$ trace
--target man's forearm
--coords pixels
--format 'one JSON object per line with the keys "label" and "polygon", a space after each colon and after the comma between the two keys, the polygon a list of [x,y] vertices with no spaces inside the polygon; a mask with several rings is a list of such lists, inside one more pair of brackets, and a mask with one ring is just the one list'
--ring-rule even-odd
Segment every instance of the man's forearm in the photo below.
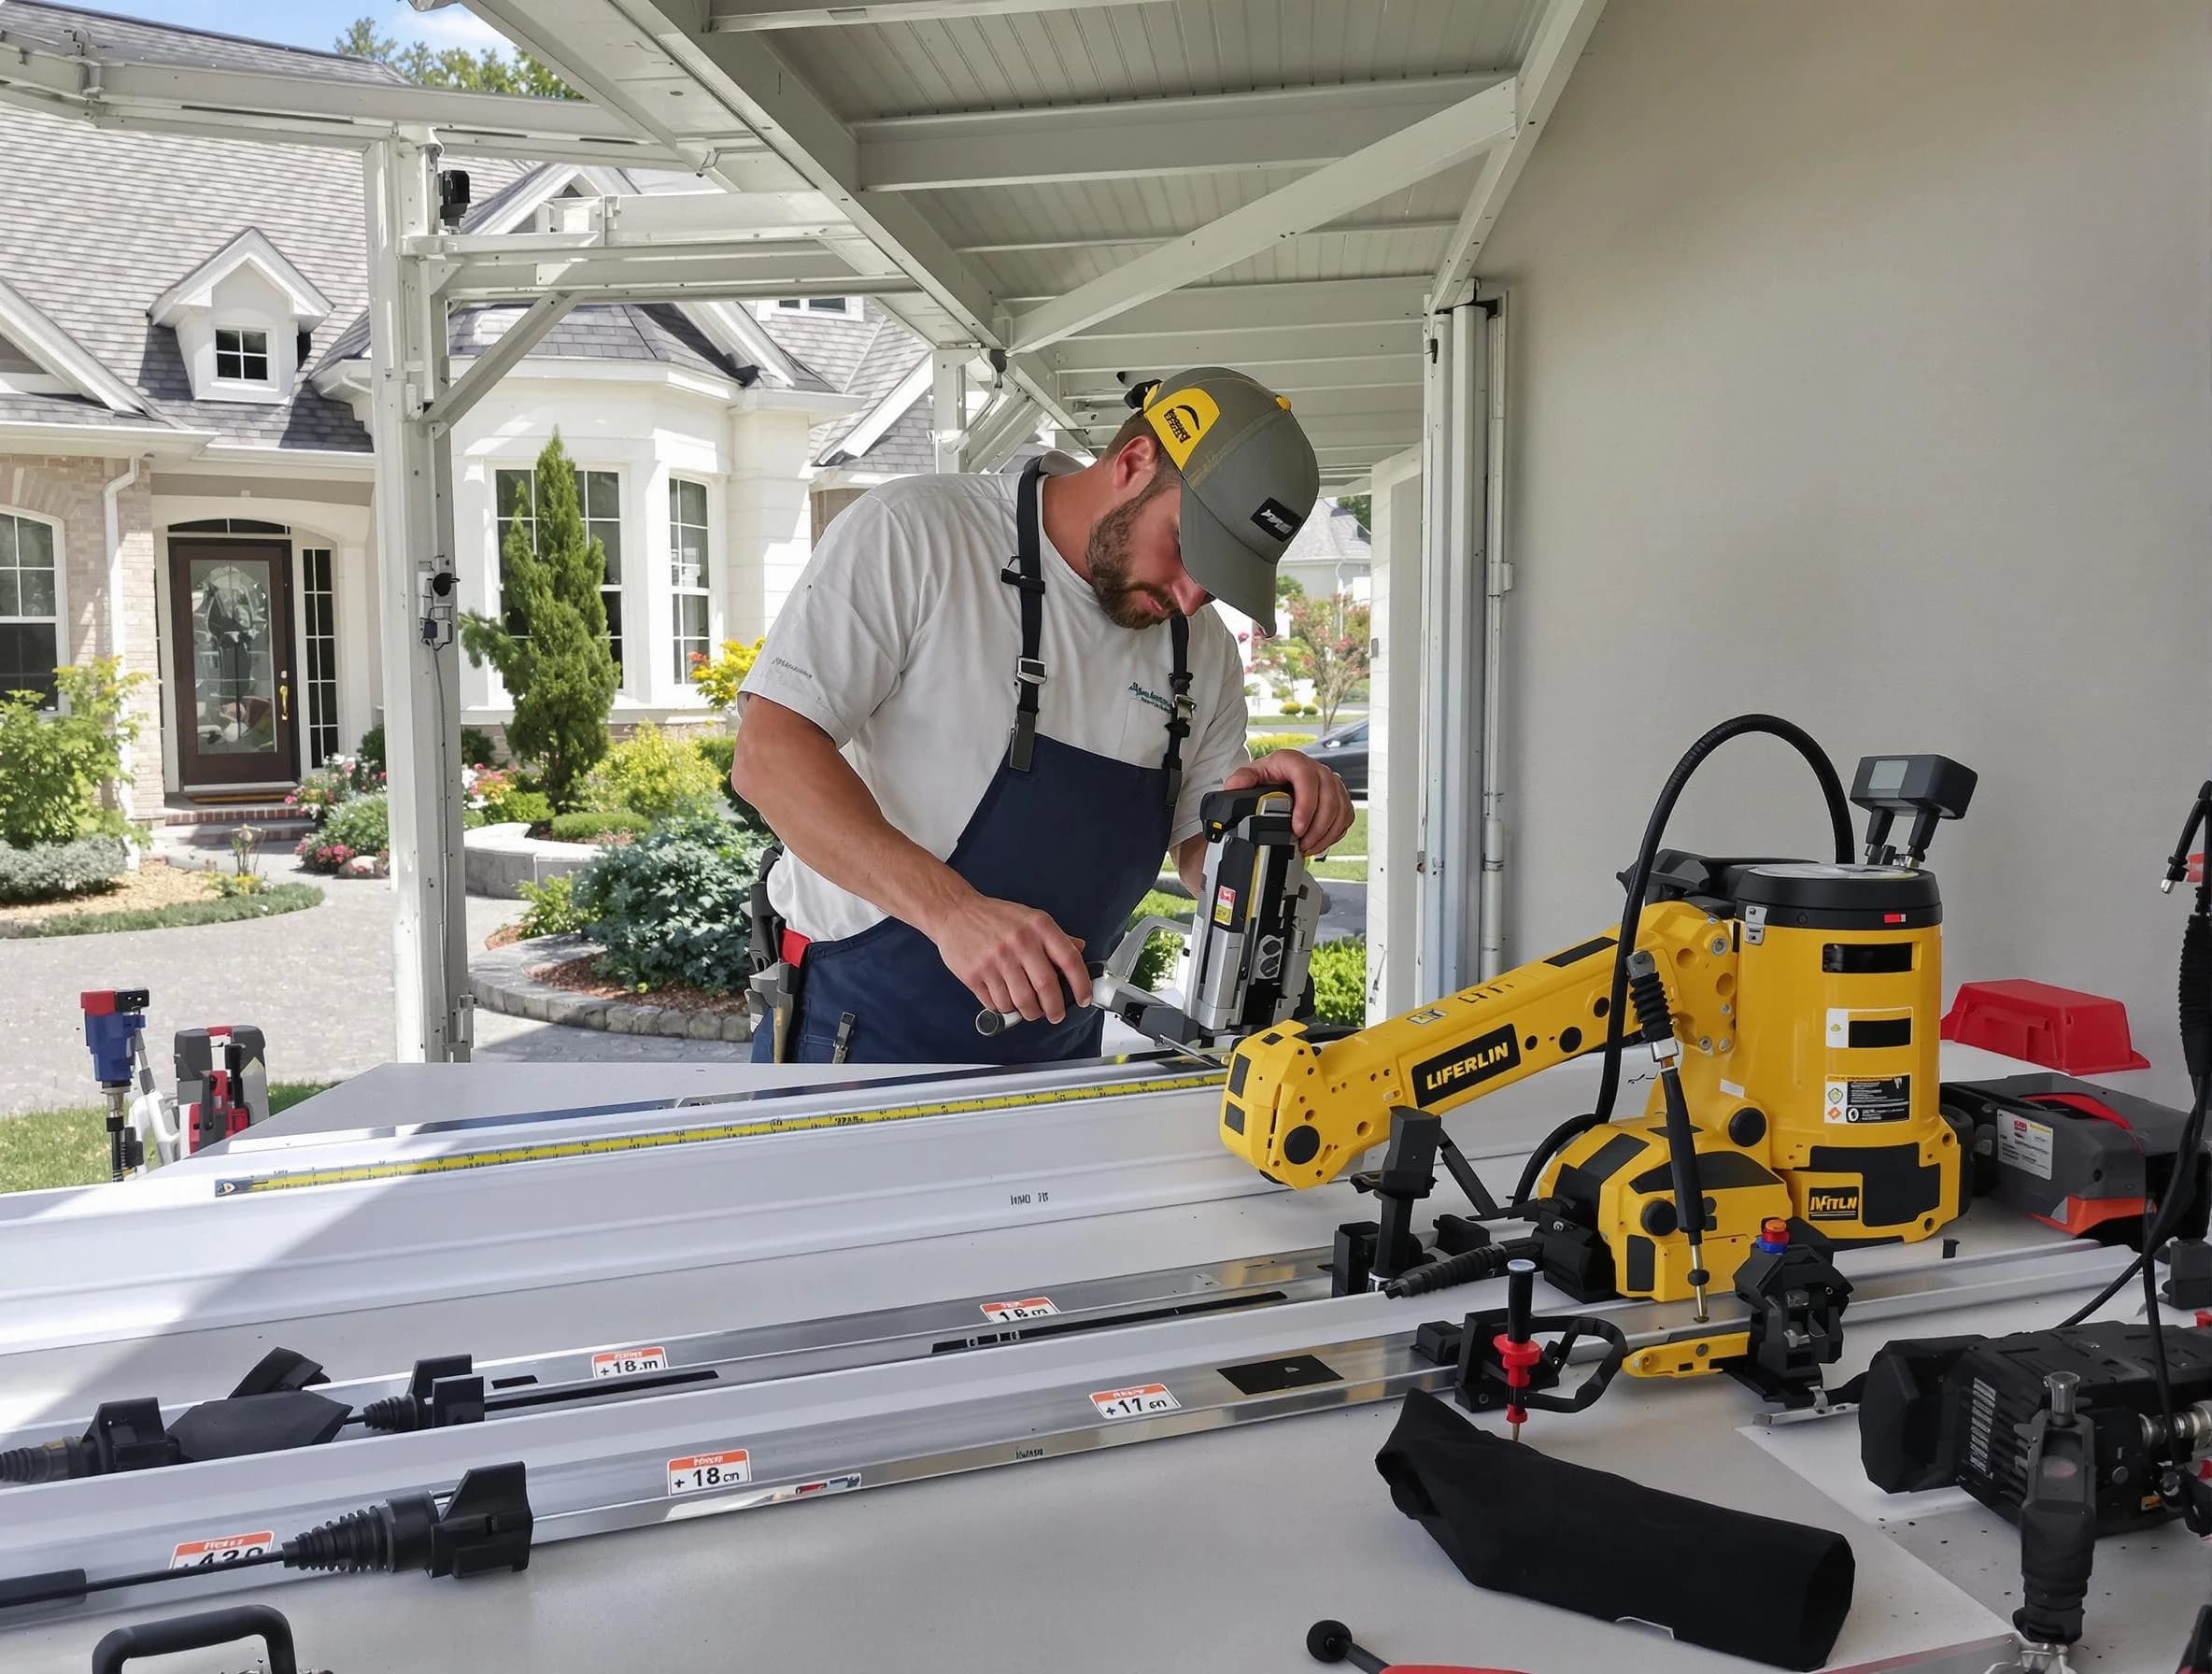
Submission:
{"label": "man's forearm", "polygon": [[732,767],[732,786],[763,817],[787,850],[830,882],[929,934],[945,912],[976,893],[954,871],[891,826],[867,787],[824,731],[803,716],[755,697],[747,701]]}

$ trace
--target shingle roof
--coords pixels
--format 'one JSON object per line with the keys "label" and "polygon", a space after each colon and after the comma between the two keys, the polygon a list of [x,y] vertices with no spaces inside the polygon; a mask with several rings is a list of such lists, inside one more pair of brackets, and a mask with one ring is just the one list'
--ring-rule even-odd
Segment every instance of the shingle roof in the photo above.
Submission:
{"label": "shingle roof", "polygon": [[[674,365],[750,385],[758,370],[721,351],[674,305],[591,305],[576,308],[558,321],[526,358],[535,360],[614,361]],[[520,305],[487,305],[458,311],[448,319],[448,350],[455,356],[475,356],[500,337],[509,324],[524,311]],[[357,317],[332,343],[316,363],[316,368],[365,356],[370,343],[366,314]]]}
{"label": "shingle roof", "polygon": [[[871,301],[864,301],[862,319],[781,310],[762,310],[761,323],[776,343],[833,391],[860,397],[863,405],[815,426],[810,433],[811,458],[825,462],[842,442],[929,353],[928,344]],[[888,433],[864,456],[872,468],[876,467]],[[925,445],[923,464],[900,469],[929,470],[934,452]]]}
{"label": "shingle roof", "polygon": [[936,469],[934,446],[930,434],[929,397],[926,391],[910,405],[873,446],[858,458],[869,470],[892,475],[929,473]]}
{"label": "shingle roof", "polygon": [[1351,512],[1323,501],[1301,527],[1283,554],[1282,562],[1316,561],[1370,562],[1372,544]]}
{"label": "shingle roof", "polygon": [[143,419],[133,414],[118,413],[101,404],[75,395],[0,390],[0,421],[142,428],[157,433],[169,428],[158,422]]}
{"label": "shingle roof", "polygon": [[155,24],[106,13],[37,3],[33,0],[0,0],[0,31],[66,47],[74,31],[82,35],[97,49],[106,49],[145,60],[248,70],[266,70],[347,80],[391,83],[404,79],[388,66],[369,60],[165,24]]}

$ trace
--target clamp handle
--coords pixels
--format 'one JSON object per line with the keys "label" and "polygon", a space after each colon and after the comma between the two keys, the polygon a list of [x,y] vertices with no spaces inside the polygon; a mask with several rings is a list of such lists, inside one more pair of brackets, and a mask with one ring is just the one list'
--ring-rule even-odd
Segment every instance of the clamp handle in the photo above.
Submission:
{"label": "clamp handle", "polygon": [[128,1660],[217,1647],[237,1640],[257,1638],[263,1641],[270,1674],[298,1674],[292,1632],[286,1618],[271,1607],[257,1604],[237,1606],[187,1616],[173,1617],[120,1627],[104,1636],[93,1651],[92,1674],[119,1674]]}

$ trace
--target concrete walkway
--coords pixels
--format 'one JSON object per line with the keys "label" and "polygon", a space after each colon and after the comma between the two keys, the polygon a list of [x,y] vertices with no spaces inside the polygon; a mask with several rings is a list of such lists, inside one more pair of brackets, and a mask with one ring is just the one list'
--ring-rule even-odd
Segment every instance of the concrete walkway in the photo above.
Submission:
{"label": "concrete walkway", "polygon": [[[334,1080],[393,1058],[392,895],[389,881],[318,877],[297,872],[287,858],[263,864],[272,882],[310,881],[324,889],[323,905],[276,917],[192,928],[39,939],[0,939],[0,993],[7,999],[9,1048],[0,1055],[0,1117],[35,1109],[100,1103],[84,1044],[78,994],[88,987],[149,988],[149,1040],[163,1089],[171,1088],[169,1044],[177,1029],[222,1022],[252,1024],[265,1031],[272,1080]],[[479,1058],[538,1061],[742,1060],[749,1049],[742,1044],[620,1035],[478,1013],[476,1055]],[[520,901],[467,898],[470,948],[521,911]]]}

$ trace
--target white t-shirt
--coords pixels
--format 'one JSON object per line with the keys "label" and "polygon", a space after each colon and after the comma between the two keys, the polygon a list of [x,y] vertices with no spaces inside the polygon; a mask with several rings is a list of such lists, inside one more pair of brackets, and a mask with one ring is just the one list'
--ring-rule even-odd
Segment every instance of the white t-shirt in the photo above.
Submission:
{"label": "white t-shirt", "polygon": [[[1005,755],[1014,711],[1014,666],[1020,648],[1019,590],[1000,578],[1015,553],[1016,475],[916,475],[876,488],[843,510],[825,532],[742,687],[812,719],[839,745],[893,827],[940,859],[947,859]],[[1157,767],[1166,753],[1172,653],[1169,624],[1129,631],[1108,618],[1086,582],[1040,532],[1044,593],[1041,653],[1048,670],[1038,718],[1041,734],[1116,760]],[[1248,759],[1242,666],[1231,631],[1211,606],[1191,619],[1188,652],[1195,713],[1183,753],[1185,777],[1171,823],[1170,844],[1199,831],[1198,802]],[[771,873],[770,899],[794,929],[815,941],[851,937],[886,916],[873,903],[841,889],[787,852]],[[1066,456],[1051,456],[1046,470],[1074,468]]]}

